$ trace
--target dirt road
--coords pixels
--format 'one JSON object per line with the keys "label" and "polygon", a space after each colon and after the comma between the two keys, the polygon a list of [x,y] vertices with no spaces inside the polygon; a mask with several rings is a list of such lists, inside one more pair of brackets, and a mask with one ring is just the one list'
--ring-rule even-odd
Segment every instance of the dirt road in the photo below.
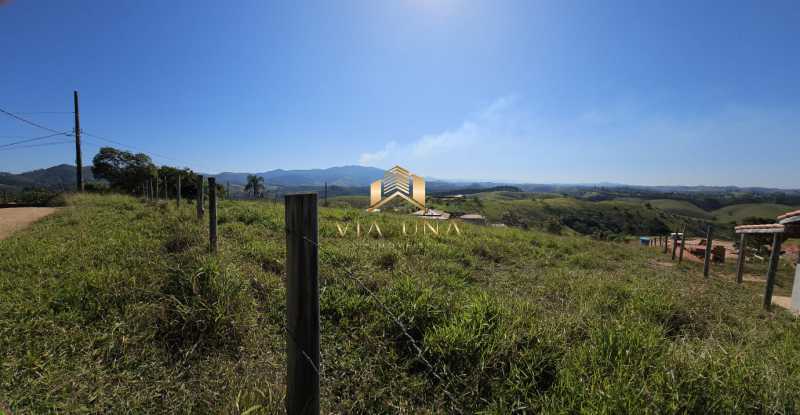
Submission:
{"label": "dirt road", "polygon": [[15,231],[25,228],[34,222],[57,211],[57,208],[34,207],[28,208],[6,208],[0,209],[0,240],[4,239],[11,235]]}

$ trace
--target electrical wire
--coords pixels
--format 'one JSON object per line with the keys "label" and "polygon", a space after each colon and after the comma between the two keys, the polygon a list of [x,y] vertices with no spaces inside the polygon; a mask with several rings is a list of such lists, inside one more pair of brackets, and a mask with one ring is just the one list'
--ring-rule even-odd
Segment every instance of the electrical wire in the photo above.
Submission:
{"label": "electrical wire", "polygon": [[26,119],[10,112],[0,108],[0,112],[18,120],[22,122],[38,128],[46,130],[55,133],[61,133],[56,130]]}
{"label": "electrical wire", "polygon": [[44,136],[30,138],[6,144],[0,145],[0,148],[5,148],[20,144],[41,140],[49,138],[60,135],[69,136],[68,132],[60,132]]}
{"label": "electrical wire", "polygon": [[66,140],[62,141],[45,143],[42,143],[12,147],[0,148],[0,152],[3,151],[7,151],[20,149],[40,147],[50,146],[55,145],[72,144],[75,142],[72,140]]}
{"label": "electrical wire", "polygon": [[42,114],[74,114],[74,112],[70,111],[39,111],[35,112],[15,112],[16,115],[23,115]]}
{"label": "electrical wire", "polygon": [[137,151],[141,151],[150,155],[164,159],[175,161],[180,163],[181,161],[171,157],[166,156],[151,152],[148,152],[140,148],[137,148],[133,146],[108,138],[94,134],[82,130],[82,134],[88,136],[92,137],[114,144],[118,145]]}

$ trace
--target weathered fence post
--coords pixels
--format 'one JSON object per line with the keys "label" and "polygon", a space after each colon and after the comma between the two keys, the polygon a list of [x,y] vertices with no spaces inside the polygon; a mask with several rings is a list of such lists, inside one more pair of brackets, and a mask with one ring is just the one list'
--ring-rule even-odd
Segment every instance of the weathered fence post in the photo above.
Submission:
{"label": "weathered fence post", "polygon": [[796,260],[795,267],[794,283],[793,284],[791,300],[791,306],[790,306],[793,311],[800,311],[800,255],[798,255]]}
{"label": "weathered fence post", "polygon": [[287,359],[287,390],[286,407],[288,415],[309,414],[319,414],[320,408],[319,362],[320,358],[318,260],[318,249],[317,194],[303,194],[285,195],[285,202],[287,297]]}
{"label": "weathered fence post", "polygon": [[196,198],[197,198],[196,203],[197,218],[200,219],[203,217],[204,193],[203,188],[204,190],[203,181],[203,175],[198,176],[199,179]]}
{"label": "weathered fence post", "polygon": [[677,230],[673,232],[672,241],[672,245],[671,260],[675,260],[676,259],[676,255],[677,245],[678,234]]}
{"label": "weathered fence post", "polygon": [[771,308],[771,304],[774,285],[777,269],[779,265],[779,261],[782,242],[782,234],[775,232],[773,238],[772,249],[769,261],[769,267],[767,273],[767,279],[764,300],[764,308],[768,310]]}
{"label": "weathered fence post", "polygon": [[669,246],[668,242],[669,238],[669,236],[667,235],[663,237],[664,242],[663,247],[663,252],[664,254],[668,253]]}
{"label": "weathered fence post", "polygon": [[155,196],[155,200],[158,201],[160,197],[159,190],[159,185],[160,185],[159,181],[159,177],[157,174],[156,179]]}
{"label": "weathered fence post", "polygon": [[741,284],[743,280],[743,273],[745,262],[745,254],[746,240],[745,238],[746,234],[742,233],[740,237],[739,248],[739,254],[737,260],[736,280],[738,284]]}
{"label": "weathered fence post", "polygon": [[713,228],[711,224],[707,224],[706,241],[704,261],[704,269],[703,271],[704,277],[709,278],[711,255],[712,257],[713,239]]}
{"label": "weathered fence post", "polygon": [[176,205],[179,209],[180,208],[181,200],[181,179],[180,174],[177,179],[177,188],[176,201]]}
{"label": "weathered fence post", "polygon": [[686,226],[684,226],[683,229],[681,237],[681,243],[679,256],[678,263],[682,263],[683,256],[686,243]]}
{"label": "weathered fence post", "polygon": [[209,232],[210,250],[213,254],[217,252],[217,196],[215,178],[210,177],[208,178],[209,196]]}
{"label": "weathered fence post", "polygon": [[226,190],[225,199],[228,200],[233,200],[231,199],[230,188],[230,181],[227,181],[226,184]]}

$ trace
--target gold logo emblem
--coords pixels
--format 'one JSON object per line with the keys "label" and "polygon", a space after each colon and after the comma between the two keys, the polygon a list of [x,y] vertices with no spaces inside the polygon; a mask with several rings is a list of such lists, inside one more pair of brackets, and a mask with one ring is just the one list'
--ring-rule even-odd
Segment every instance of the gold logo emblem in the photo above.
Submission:
{"label": "gold logo emblem", "polygon": [[425,209],[425,182],[423,178],[412,174],[407,170],[399,166],[394,166],[385,173],[383,180],[377,180],[371,184],[370,193],[370,205],[367,211],[372,212],[378,209],[393,199],[399,197],[407,201],[420,209]]}

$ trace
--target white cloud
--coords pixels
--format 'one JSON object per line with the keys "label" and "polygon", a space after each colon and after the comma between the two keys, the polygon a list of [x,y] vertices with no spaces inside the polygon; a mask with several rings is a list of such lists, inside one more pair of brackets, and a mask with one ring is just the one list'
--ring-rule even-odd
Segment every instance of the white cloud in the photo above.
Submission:
{"label": "white cloud", "polygon": [[465,147],[476,143],[479,139],[479,127],[474,123],[470,121],[466,121],[458,129],[446,131],[436,134],[425,135],[421,138],[412,144],[412,153],[415,157],[422,158],[444,153],[460,147]]}
{"label": "white cloud", "polygon": [[383,149],[372,153],[361,153],[359,160],[359,164],[367,166],[374,165],[384,160],[396,149],[397,145],[396,141],[391,141],[387,143]]}
{"label": "white cloud", "polygon": [[[399,164],[412,168],[419,168],[429,171],[452,171],[446,167],[451,164],[452,159],[464,160],[485,157],[503,148],[503,143],[518,138],[519,131],[515,131],[518,121],[515,113],[516,99],[513,95],[494,100],[485,107],[469,116],[456,127],[433,133],[425,134],[418,138],[401,144],[391,141],[381,150],[361,154],[359,160],[361,165],[379,165],[384,161],[388,164]],[[460,174],[459,171],[451,174]]]}
{"label": "white cloud", "polygon": [[467,150],[485,148],[491,141],[508,134],[508,127],[515,125],[511,112],[517,100],[514,96],[500,97],[485,108],[466,120],[457,128],[433,134],[427,134],[411,144],[411,154],[416,158],[426,158],[431,156],[443,154],[457,150]]}

